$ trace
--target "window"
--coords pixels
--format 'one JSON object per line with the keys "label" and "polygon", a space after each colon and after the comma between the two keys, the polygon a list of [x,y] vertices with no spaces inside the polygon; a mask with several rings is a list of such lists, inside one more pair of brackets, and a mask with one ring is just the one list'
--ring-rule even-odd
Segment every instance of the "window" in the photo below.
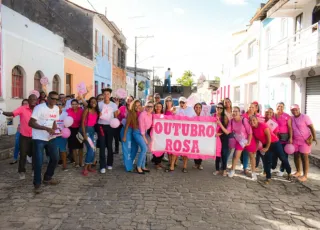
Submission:
{"label": "window", "polygon": [[67,73],[66,74],[66,95],[71,95],[72,89],[71,91],[72,87],[71,83],[72,81],[72,75]]}
{"label": "window", "polygon": [[249,42],[248,49],[248,59],[252,58],[255,54],[255,50],[256,40],[252,41],[250,44]]}
{"label": "window", "polygon": [[117,66],[120,67],[121,67],[121,50],[122,49],[118,48],[118,53],[117,58],[118,56],[117,61]]}
{"label": "window", "polygon": [[102,82],[101,85],[101,90],[105,88],[105,83]]}
{"label": "window", "polygon": [[301,14],[297,16],[296,19],[295,33],[297,33],[301,31],[302,27],[302,20],[303,14]]}
{"label": "window", "polygon": [[95,81],[95,97],[99,96],[98,95],[98,81]]}
{"label": "window", "polygon": [[240,50],[239,52],[235,54],[235,61],[234,59],[235,63],[235,67],[236,67],[240,64],[240,60],[241,52]]}
{"label": "window", "polygon": [[271,42],[271,32],[269,27],[266,31],[265,37],[266,35],[265,39],[266,43],[266,48],[268,48],[270,46]]}
{"label": "window", "polygon": [[236,103],[240,103],[240,86],[236,87],[234,89],[234,102]]}
{"label": "window", "polygon": [[99,31],[95,30],[95,53],[98,53],[98,32]]}
{"label": "window", "polygon": [[23,98],[23,82],[24,78],[23,73],[24,72],[23,68],[19,66],[15,66],[12,70],[12,98]]}
{"label": "window", "polygon": [[288,33],[288,20],[285,18],[281,20],[281,37],[282,39],[287,37]]}
{"label": "window", "polygon": [[102,56],[105,56],[105,38],[106,37],[102,36]]}
{"label": "window", "polygon": [[115,43],[113,46],[113,65],[116,65],[117,61],[117,51]]}
{"label": "window", "polygon": [[58,93],[60,93],[60,82],[59,77],[58,75],[54,75],[52,83],[52,90]]}
{"label": "window", "polygon": [[42,86],[40,80],[43,75],[44,74],[40,71],[37,71],[34,76],[34,90],[37,90],[38,92],[42,91]]}

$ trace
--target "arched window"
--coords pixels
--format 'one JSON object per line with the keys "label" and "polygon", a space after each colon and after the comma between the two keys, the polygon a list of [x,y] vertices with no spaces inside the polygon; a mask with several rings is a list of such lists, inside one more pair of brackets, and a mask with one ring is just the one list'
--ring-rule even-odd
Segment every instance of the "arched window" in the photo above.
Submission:
{"label": "arched window", "polygon": [[23,98],[23,92],[24,84],[23,86],[24,76],[25,72],[21,66],[15,66],[12,70],[12,98]]}
{"label": "arched window", "polygon": [[56,93],[60,93],[60,79],[58,75],[54,75],[52,83],[52,90],[58,92]]}
{"label": "arched window", "polygon": [[40,92],[42,91],[42,86],[40,82],[41,77],[43,77],[43,73],[41,71],[37,71],[34,76],[34,90],[36,90]]}

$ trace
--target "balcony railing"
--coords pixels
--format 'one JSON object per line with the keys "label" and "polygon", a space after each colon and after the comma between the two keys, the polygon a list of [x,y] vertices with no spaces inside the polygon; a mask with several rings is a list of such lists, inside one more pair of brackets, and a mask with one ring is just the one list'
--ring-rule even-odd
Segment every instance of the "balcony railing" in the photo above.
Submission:
{"label": "balcony railing", "polygon": [[285,65],[288,65],[288,71],[292,71],[312,66],[317,65],[317,59],[319,48],[319,27],[318,23],[317,23],[303,30],[288,38],[281,41],[267,50],[268,59],[267,70],[278,67]]}

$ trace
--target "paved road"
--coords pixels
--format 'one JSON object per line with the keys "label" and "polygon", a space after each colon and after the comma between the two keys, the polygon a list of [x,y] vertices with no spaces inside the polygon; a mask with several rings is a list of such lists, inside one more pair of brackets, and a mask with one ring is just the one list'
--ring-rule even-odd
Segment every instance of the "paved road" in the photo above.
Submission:
{"label": "paved road", "polygon": [[65,173],[58,167],[55,175],[63,182],[55,187],[47,186],[42,194],[34,195],[32,191],[31,174],[30,169],[25,181],[18,181],[17,165],[12,166],[6,161],[0,161],[0,229],[8,230],[15,229],[54,229],[65,230],[86,229],[168,229],[172,230],[193,229],[291,229],[320,229],[320,197],[300,183],[290,183],[279,178],[267,186],[262,183],[252,181],[241,177],[229,178],[212,176],[213,161],[204,162],[204,171],[191,169],[192,162],[189,163],[189,173],[183,174],[179,167],[174,173],[152,170],[149,175],[141,175],[124,172],[118,154],[115,159],[116,164],[113,171],[103,175],[99,174],[86,177],[81,176],[80,170],[72,169]]}

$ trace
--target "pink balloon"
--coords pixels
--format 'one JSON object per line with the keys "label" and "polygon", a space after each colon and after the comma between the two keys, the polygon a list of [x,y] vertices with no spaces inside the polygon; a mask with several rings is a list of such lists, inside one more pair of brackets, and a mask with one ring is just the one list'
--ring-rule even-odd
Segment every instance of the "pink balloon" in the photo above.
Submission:
{"label": "pink balloon", "polygon": [[61,131],[62,137],[64,138],[68,138],[71,134],[71,132],[69,128],[63,128]]}
{"label": "pink balloon", "polygon": [[74,121],[72,117],[68,116],[67,116],[64,121],[64,125],[67,129],[69,127],[73,124]]}
{"label": "pink balloon", "polygon": [[113,118],[112,120],[111,118],[110,125],[112,128],[116,128],[119,127],[120,123],[119,119],[115,118]]}
{"label": "pink balloon", "polygon": [[121,88],[120,88],[115,91],[117,92],[115,92],[118,97],[123,99],[127,97],[127,93],[125,89]]}
{"label": "pink balloon", "polygon": [[288,154],[293,154],[295,152],[295,148],[293,144],[286,144],[284,148],[284,151]]}

